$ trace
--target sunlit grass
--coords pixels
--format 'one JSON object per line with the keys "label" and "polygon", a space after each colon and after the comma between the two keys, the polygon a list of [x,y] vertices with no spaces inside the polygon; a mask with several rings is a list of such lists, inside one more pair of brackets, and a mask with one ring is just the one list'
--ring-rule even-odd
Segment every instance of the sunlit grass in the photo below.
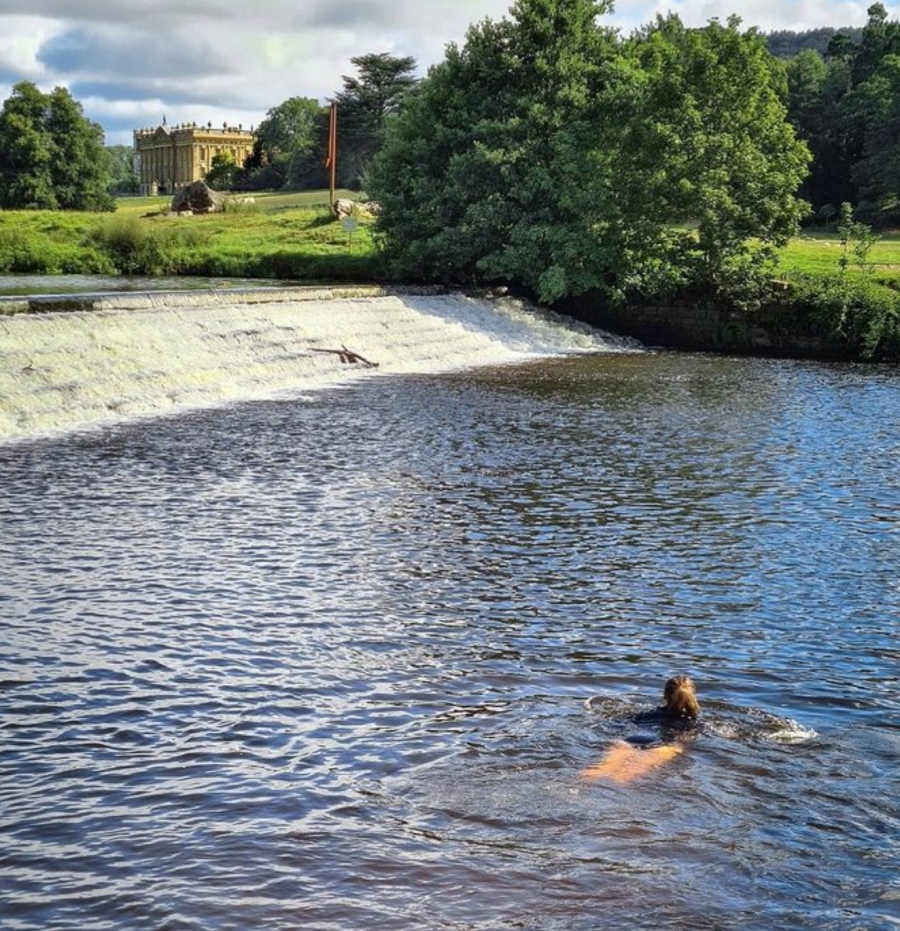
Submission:
{"label": "sunlit grass", "polygon": [[358,228],[351,236],[329,212],[327,190],[294,194],[254,194],[254,210],[180,217],[163,211],[170,198],[122,198],[115,214],[69,213],[42,211],[0,211],[0,272],[50,274],[72,273],[190,275],[308,279],[371,280],[380,278],[380,266],[371,233],[372,220],[360,217]]}
{"label": "sunlit grass", "polygon": [[[781,254],[780,268],[784,274],[794,273],[836,275],[840,273],[839,262],[842,252],[838,233],[805,232],[790,242]],[[884,235],[876,242],[868,256],[865,273],[854,263],[852,253],[847,275],[859,277],[865,274],[875,281],[900,288],[900,234],[893,232]]]}
{"label": "sunlit grass", "polygon": [[[131,273],[294,278],[380,279],[382,271],[372,234],[372,220],[362,219],[351,238],[328,210],[328,191],[311,191],[298,193],[266,192],[236,196],[253,199],[252,209],[202,216],[177,217],[167,213],[170,197],[119,198],[115,215],[71,212],[31,211],[0,211],[0,273],[39,274],[89,273],[114,274],[122,272],[122,254],[109,245],[116,240],[115,223],[132,222],[143,224],[154,245],[152,267],[143,267],[139,257],[132,257]],[[779,274],[787,277],[798,274],[839,276],[841,250],[838,233],[817,231],[800,234],[781,252]],[[873,281],[900,291],[900,232],[883,235],[870,252],[865,272],[852,262],[846,272],[850,278],[868,277]],[[351,199],[364,198],[359,192],[339,191],[339,196]]]}
{"label": "sunlit grass", "polygon": [[[293,209],[311,208],[317,212],[327,213],[329,205],[329,193],[326,189],[313,191],[295,192],[272,191],[236,193],[235,198],[252,200],[264,213]],[[116,212],[141,215],[165,211],[171,204],[171,196],[158,196],[154,197],[119,197],[116,202]],[[354,200],[366,199],[364,194],[347,190],[338,190],[335,195],[340,198]]]}

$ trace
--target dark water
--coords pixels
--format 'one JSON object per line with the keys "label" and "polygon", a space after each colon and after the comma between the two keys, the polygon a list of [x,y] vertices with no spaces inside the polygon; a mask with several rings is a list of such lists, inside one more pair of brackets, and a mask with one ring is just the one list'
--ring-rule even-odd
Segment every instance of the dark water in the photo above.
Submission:
{"label": "dark water", "polygon": [[[900,926],[900,644],[900,374],[896,370],[658,355],[565,360],[441,377],[380,379],[296,401],[259,403],[1,450],[0,921],[4,929],[236,929],[575,931],[602,929],[885,929]],[[669,766],[631,785],[584,784],[577,772],[603,755],[611,725],[582,701],[598,694],[653,703],[665,676],[689,671],[721,721],[753,719],[753,708],[791,718],[805,740],[785,742],[763,728],[710,729]]]}

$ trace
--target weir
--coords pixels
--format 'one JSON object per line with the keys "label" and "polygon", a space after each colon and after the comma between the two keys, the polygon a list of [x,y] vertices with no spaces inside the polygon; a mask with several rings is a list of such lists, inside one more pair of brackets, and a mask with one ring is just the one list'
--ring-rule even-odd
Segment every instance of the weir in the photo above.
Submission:
{"label": "weir", "polygon": [[[361,288],[335,289],[141,293],[15,299],[0,303],[0,439],[23,438],[112,421],[267,396],[284,391],[310,390],[376,374],[440,372],[470,366],[507,363],[548,355],[632,351],[635,344],[513,299]],[[320,351],[344,347],[378,365],[377,369],[346,363],[339,354]]]}

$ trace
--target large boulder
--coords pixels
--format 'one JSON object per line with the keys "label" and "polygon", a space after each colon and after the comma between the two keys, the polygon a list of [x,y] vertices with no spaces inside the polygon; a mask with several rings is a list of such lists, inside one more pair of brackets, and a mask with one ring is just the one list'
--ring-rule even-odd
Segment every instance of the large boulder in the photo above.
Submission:
{"label": "large boulder", "polygon": [[333,205],[333,210],[336,216],[340,219],[351,216],[373,217],[378,215],[380,211],[380,206],[377,202],[373,201],[362,202],[349,199],[336,199]]}
{"label": "large boulder", "polygon": [[204,181],[196,181],[176,193],[173,198],[171,208],[173,212],[180,213],[189,211],[196,214],[203,214],[217,212],[223,212],[226,198],[225,194],[212,190]]}
{"label": "large boulder", "polygon": [[357,203],[349,199],[336,199],[331,207],[338,218],[350,217],[357,213]]}

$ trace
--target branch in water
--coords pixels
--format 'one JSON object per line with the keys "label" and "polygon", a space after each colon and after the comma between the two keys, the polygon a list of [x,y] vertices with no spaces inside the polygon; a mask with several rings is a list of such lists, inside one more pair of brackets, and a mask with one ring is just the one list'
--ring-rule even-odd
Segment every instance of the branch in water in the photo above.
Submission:
{"label": "branch in water", "polygon": [[354,352],[350,351],[346,346],[342,345],[342,349],[331,349],[313,348],[313,351],[321,353],[335,354],[339,356],[341,364],[362,364],[368,368],[376,368],[380,365],[371,361]]}

